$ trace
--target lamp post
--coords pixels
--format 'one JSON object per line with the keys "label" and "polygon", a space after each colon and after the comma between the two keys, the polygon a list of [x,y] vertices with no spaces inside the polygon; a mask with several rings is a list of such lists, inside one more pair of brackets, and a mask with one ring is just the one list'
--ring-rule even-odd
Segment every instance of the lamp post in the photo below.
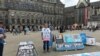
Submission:
{"label": "lamp post", "polygon": [[11,19],[14,18],[15,15],[14,12],[11,12],[9,18],[10,18],[9,23],[10,32],[12,29],[12,24],[16,23],[15,22],[15,19]]}

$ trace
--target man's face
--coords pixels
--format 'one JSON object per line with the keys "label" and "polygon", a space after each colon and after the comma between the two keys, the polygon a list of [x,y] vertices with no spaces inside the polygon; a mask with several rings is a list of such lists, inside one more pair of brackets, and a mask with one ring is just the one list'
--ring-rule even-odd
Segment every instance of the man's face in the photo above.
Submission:
{"label": "man's face", "polygon": [[48,24],[43,25],[46,27],[44,28],[48,28]]}

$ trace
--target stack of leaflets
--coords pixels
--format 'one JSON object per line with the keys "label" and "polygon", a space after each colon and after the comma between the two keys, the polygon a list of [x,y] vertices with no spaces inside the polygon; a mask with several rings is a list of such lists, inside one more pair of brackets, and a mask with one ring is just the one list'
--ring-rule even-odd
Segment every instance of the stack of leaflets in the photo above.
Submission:
{"label": "stack of leaflets", "polygon": [[37,53],[34,45],[32,41],[27,41],[29,42],[20,42],[17,54],[17,56],[37,56]]}
{"label": "stack of leaflets", "polygon": [[63,40],[63,35],[62,34],[58,34],[60,35],[56,36],[56,50],[58,51],[62,51],[66,50],[65,47]]}

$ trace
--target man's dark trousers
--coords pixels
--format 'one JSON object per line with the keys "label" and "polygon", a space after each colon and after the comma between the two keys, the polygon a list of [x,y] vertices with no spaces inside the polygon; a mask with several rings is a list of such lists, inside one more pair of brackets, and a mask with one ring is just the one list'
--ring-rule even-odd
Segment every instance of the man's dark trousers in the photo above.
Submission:
{"label": "man's dark trousers", "polygon": [[4,44],[0,43],[0,56],[3,56],[3,50]]}
{"label": "man's dark trousers", "polygon": [[46,48],[48,52],[49,50],[49,41],[43,41],[43,48],[45,52],[46,50]]}

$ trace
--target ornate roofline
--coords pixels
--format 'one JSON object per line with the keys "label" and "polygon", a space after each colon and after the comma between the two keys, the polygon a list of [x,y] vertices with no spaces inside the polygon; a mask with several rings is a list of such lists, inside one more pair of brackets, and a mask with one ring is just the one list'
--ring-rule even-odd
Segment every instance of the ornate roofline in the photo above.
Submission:
{"label": "ornate roofline", "polygon": [[77,6],[76,4],[76,8],[79,8],[81,6],[79,5],[83,3],[85,7],[88,6],[89,1],[87,0],[79,0]]}

